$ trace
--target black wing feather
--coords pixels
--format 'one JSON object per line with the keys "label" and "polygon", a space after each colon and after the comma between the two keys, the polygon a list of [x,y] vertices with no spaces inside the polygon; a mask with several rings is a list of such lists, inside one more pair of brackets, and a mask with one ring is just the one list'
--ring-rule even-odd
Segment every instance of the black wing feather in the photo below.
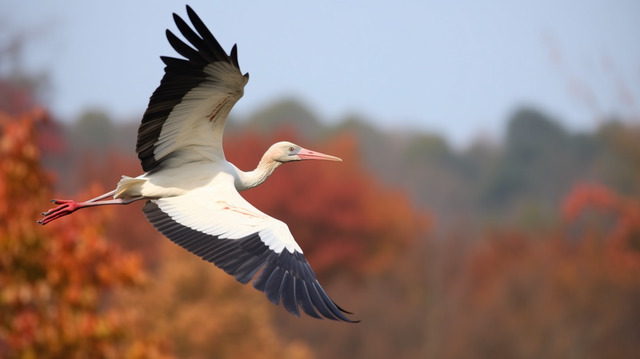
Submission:
{"label": "black wing feather", "polygon": [[195,32],[191,28],[181,17],[174,13],[173,15],[174,21],[179,29],[181,34],[186,38],[189,43],[193,44],[194,47],[199,50],[204,57],[208,62],[212,62],[216,59],[205,44],[203,39]]}
{"label": "black wing feather", "polygon": [[[210,48],[216,48],[223,49],[219,43],[204,23],[191,7],[187,5],[186,7],[188,16],[196,31],[201,35],[204,42],[211,45]],[[220,61],[227,61],[229,58],[225,52],[213,51],[214,56],[215,60]]]}
{"label": "black wing feather", "polygon": [[230,53],[230,57],[233,64],[238,68],[239,68],[238,57],[237,50],[237,46],[238,45],[234,44]]}
{"label": "black wing feather", "polygon": [[282,282],[281,291],[281,297],[282,303],[286,310],[293,314],[299,316],[299,306],[297,301],[296,290],[296,281],[294,276],[290,272],[286,272]]}
{"label": "black wing feather", "polygon": [[305,313],[310,316],[316,318],[321,318],[315,310],[310,298],[306,285],[303,281],[296,277],[296,300],[301,306]]}
{"label": "black wing feather", "polygon": [[264,244],[257,233],[235,240],[216,237],[190,228],[173,221],[169,215],[162,211],[154,201],[148,201],[143,210],[150,223],[159,231],[175,243],[219,267],[242,283],[247,283],[255,277],[252,285],[257,289],[264,292],[269,300],[278,306],[281,301],[287,312],[300,316],[300,306],[307,315],[316,318],[325,318],[350,322],[356,322],[344,316],[345,312],[331,300],[317,280],[309,264],[301,253],[297,252],[292,253],[285,249],[280,253],[273,252]]}
{"label": "black wing feather", "polygon": [[181,55],[186,58],[194,65],[198,67],[204,67],[207,63],[203,57],[201,56],[199,52],[195,50],[190,46],[185,43],[181,40],[169,30],[167,28],[166,33],[167,39],[172,47]]}

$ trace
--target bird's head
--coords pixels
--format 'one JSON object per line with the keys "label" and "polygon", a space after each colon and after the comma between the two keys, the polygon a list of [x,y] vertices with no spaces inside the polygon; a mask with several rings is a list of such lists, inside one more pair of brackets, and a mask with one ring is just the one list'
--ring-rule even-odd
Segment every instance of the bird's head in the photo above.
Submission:
{"label": "bird's head", "polygon": [[283,163],[294,161],[307,160],[319,160],[342,161],[340,158],[314,151],[309,150],[290,142],[285,141],[276,143],[270,147],[266,154],[270,157],[271,160]]}

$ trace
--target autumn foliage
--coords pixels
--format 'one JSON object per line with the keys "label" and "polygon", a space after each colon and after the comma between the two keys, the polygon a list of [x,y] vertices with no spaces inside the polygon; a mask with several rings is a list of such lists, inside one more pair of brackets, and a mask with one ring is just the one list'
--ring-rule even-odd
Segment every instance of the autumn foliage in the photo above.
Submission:
{"label": "autumn foliage", "polygon": [[[640,201],[637,197],[623,196],[602,185],[592,184],[583,184],[575,187],[564,202],[563,212],[567,221],[574,224],[574,230],[580,231],[585,235],[590,233],[597,232],[606,244],[607,255],[615,266],[620,266],[621,273],[636,274],[640,271]],[[598,219],[596,223],[592,223]]]}
{"label": "autumn foliage", "polygon": [[35,129],[36,123],[47,120],[44,111],[35,110],[18,116],[0,115],[0,250],[0,356],[4,358],[104,358],[151,357],[159,351],[154,342],[143,336],[135,335],[128,328],[130,313],[126,310],[109,306],[109,293],[116,289],[139,285],[145,280],[138,257],[123,253],[106,242],[102,233],[103,221],[99,212],[82,213],[60,225],[53,224],[46,231],[35,223],[51,195],[49,178],[40,168]]}
{"label": "autumn foliage", "polygon": [[528,235],[514,229],[492,230],[473,245],[464,247],[457,240],[435,248],[447,259],[431,268],[444,280],[431,286],[434,293],[426,302],[427,316],[440,324],[429,331],[425,337],[430,356],[436,358],[482,358],[499,357],[522,358],[562,358],[573,357],[606,358],[634,358],[640,356],[640,311],[640,249],[638,245],[640,222],[638,198],[625,197],[601,185],[580,184],[563,201],[564,224],[559,228]]}
{"label": "autumn foliage", "polygon": [[[44,227],[35,224],[40,212],[47,209],[53,184],[71,184],[73,198],[89,198],[111,189],[120,174],[137,175],[141,170],[132,152],[107,148],[102,152],[60,145],[56,157],[72,156],[69,167],[51,174],[41,167],[42,142],[37,141],[38,130],[50,120],[42,110],[0,115],[0,357],[5,358],[306,358],[370,357],[374,358],[640,358],[640,198],[636,180],[624,179],[626,191],[591,179],[574,183],[557,202],[557,212],[544,213],[553,219],[543,226],[520,227],[512,222],[473,227],[465,225],[446,233],[427,211],[417,208],[404,191],[388,187],[363,167],[357,138],[344,136],[325,141],[302,140],[292,131],[230,133],[225,139],[227,158],[243,170],[253,169],[271,143],[288,139],[311,149],[342,157],[343,162],[308,161],[281,166],[261,187],[241,193],[258,208],[287,223],[329,295],[363,322],[353,325],[293,316],[273,305],[257,290],[246,286],[164,238],[147,223],[140,209],[142,203],[81,211]],[[618,158],[630,158],[637,162],[636,143],[626,138],[616,150]],[[63,138],[47,137],[47,141],[66,143]],[[624,173],[640,174],[635,166]]]}

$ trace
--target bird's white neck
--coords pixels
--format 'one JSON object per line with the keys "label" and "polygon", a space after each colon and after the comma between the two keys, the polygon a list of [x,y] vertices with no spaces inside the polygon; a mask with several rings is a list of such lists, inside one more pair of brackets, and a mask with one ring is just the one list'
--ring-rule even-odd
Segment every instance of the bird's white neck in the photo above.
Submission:
{"label": "bird's white neck", "polygon": [[237,172],[238,176],[236,177],[235,186],[238,191],[249,189],[257,186],[263,183],[273,172],[276,168],[282,164],[281,162],[272,160],[265,155],[254,170],[247,172],[242,171],[238,169]]}

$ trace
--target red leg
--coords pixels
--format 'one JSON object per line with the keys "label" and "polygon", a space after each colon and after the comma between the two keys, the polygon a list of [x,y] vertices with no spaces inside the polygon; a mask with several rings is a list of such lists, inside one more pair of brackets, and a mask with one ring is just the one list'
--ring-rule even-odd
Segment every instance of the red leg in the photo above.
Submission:
{"label": "red leg", "polygon": [[73,200],[59,200],[55,199],[50,202],[60,205],[41,214],[45,217],[38,221],[39,224],[44,225],[52,221],[70,214],[80,209],[88,207],[107,205],[121,205],[128,204],[137,200],[142,199],[142,197],[106,200],[102,199],[112,196],[116,191],[112,191],[84,202],[77,202]]}

